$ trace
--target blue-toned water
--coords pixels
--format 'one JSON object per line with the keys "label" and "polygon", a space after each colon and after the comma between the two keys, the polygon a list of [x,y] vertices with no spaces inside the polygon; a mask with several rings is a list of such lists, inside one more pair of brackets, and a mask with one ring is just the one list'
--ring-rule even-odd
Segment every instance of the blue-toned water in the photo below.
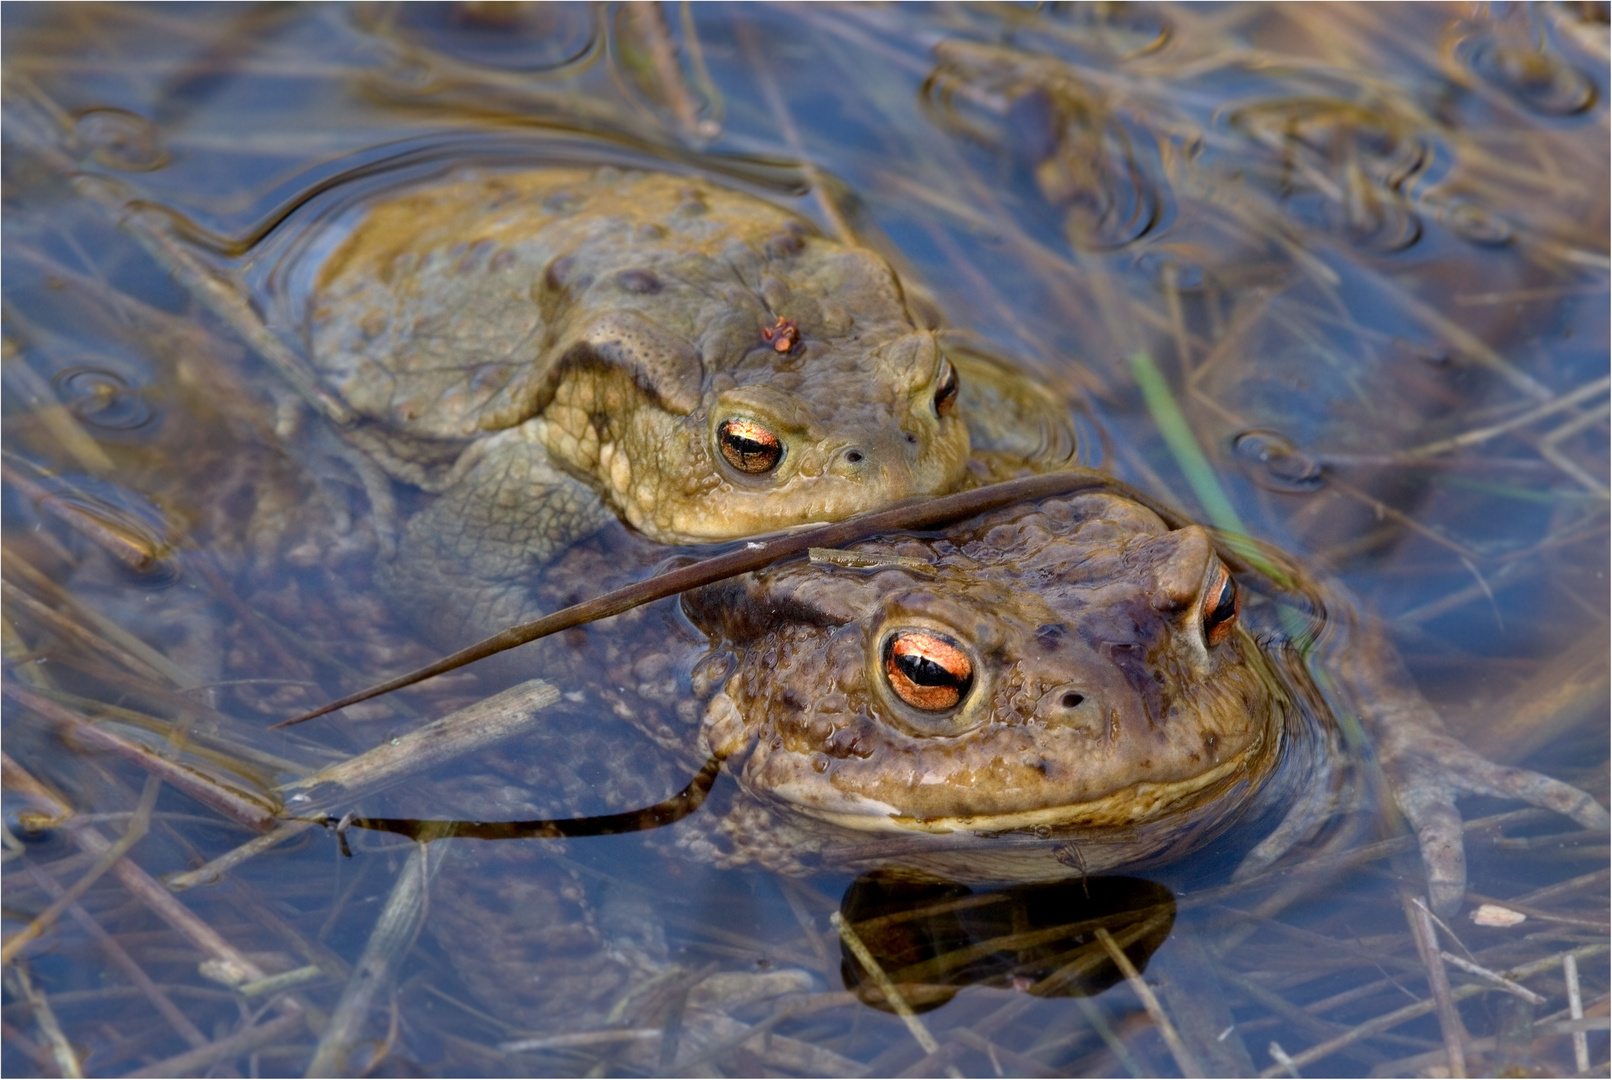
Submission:
{"label": "blue-toned water", "polygon": [[[1081,459],[1196,517],[1273,542],[1377,611],[1419,686],[1464,744],[1608,794],[1608,31],[1604,6],[624,5],[85,6],[4,4],[3,329],[6,812],[4,1068],[8,1075],[297,1074],[312,1068],[373,1075],[1182,1075],[1373,1075],[1449,1075],[1452,1039],[1469,1074],[1568,1075],[1607,1068],[1607,836],[1501,799],[1467,799],[1467,910],[1436,932],[1453,1001],[1432,986],[1409,927],[1422,870],[1408,842],[1238,887],[1167,873],[1010,890],[893,880],[830,866],[802,876],[715,866],[675,839],[734,800],[730,778],[673,829],[607,835],[417,843],[379,830],[315,828],[220,866],[252,836],[251,814],[298,777],[382,746],[510,681],[470,672],[289,730],[267,725],[436,656],[417,628],[397,620],[371,580],[389,541],[384,512],[423,498],[365,462],[270,354],[304,350],[308,273],[373,191],[436,179],[461,166],[617,165],[695,174],[772,199],[891,260],[916,310],[1051,387],[1081,434]],[[497,746],[375,785],[345,808],[373,818],[549,818],[620,813],[675,796],[699,765],[647,741],[596,693],[562,683],[554,721]],[[584,657],[623,640],[696,646],[690,624],[671,605],[557,640]],[[609,532],[582,554],[571,602],[660,558]],[[830,922],[857,924],[921,1013],[903,1021]],[[239,805],[198,802],[175,775],[156,785],[130,746],[179,762],[240,794]],[[1360,845],[1402,835],[1375,801],[1347,819]],[[1100,950],[1099,925],[1141,970],[1151,1001]],[[1175,411],[1208,471],[1159,432]],[[1510,973],[1525,993],[1500,989],[1470,968]],[[1562,957],[1576,962],[1578,1022]],[[128,858],[96,860],[126,834]]]}

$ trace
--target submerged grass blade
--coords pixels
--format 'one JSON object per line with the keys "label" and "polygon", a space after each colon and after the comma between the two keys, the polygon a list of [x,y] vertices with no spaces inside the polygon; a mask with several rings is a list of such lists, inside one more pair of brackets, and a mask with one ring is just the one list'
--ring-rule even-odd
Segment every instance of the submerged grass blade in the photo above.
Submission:
{"label": "submerged grass blade", "polygon": [[[1252,537],[1232,504],[1174,397],[1164,376],[1148,353],[1141,350],[1130,357],[1130,365],[1150,414],[1198,501],[1217,530],[1217,540],[1277,584],[1287,588],[1295,587],[1295,578],[1272,559]],[[1307,655],[1314,635],[1303,614],[1284,603],[1281,607],[1281,620],[1290,638],[1303,654]]]}
{"label": "submerged grass blade", "polygon": [[541,680],[533,679],[478,702],[366,752],[282,788],[299,812],[328,808],[337,801],[350,801],[469,752],[489,746],[531,727],[542,711],[559,700],[560,690]]}
{"label": "submerged grass blade", "polygon": [[1137,352],[1130,357],[1130,364],[1146,405],[1177,464],[1212,524],[1226,533],[1247,536],[1248,532],[1221,485],[1174,397],[1165,378],[1147,352]]}
{"label": "submerged grass blade", "polygon": [[[113,936],[80,904],[74,902],[67,905],[68,913],[100,946],[173,1029],[193,1047],[205,1046],[208,1040]],[[60,899],[67,892],[55,878],[37,866],[29,865],[26,870],[32,880],[54,899]]]}
{"label": "submerged grass blade", "polygon": [[[1426,999],[1371,1019],[1343,1034],[1291,1056],[1294,1066],[1302,1068],[1322,1059],[1348,1045],[1434,1011],[1437,1007],[1435,1000]],[[1538,973],[1556,968],[1568,956],[1581,959],[1607,952],[1609,946],[1605,942],[1582,946],[1519,965],[1499,973],[1505,979],[1518,982]],[[1449,999],[1454,1002],[1486,992],[1499,991],[1491,985],[1470,985],[1453,989]],[[1281,1068],[1268,1068],[1259,1075],[1266,1078],[1281,1075]]]}
{"label": "submerged grass blade", "polygon": [[231,786],[181,762],[172,761],[135,742],[122,738],[94,723],[89,719],[17,684],[7,682],[0,691],[25,708],[45,718],[86,745],[132,762],[212,809],[259,832],[274,828],[277,808],[254,794]]}
{"label": "submerged grass blade", "polygon": [[[885,1000],[897,1014],[915,1040],[925,1050],[927,1057],[932,1058],[940,1051],[940,1047],[925,1023],[920,1019],[874,956],[849,923],[836,911],[829,916],[831,924],[868,974],[875,981]],[[960,1078],[962,1074],[955,1065],[948,1062],[944,1069],[946,1075]]]}
{"label": "submerged grass blade", "polygon": [[8,964],[15,960],[20,949],[52,928],[61,914],[73,904],[105,873],[119,863],[125,854],[146,835],[149,828],[150,816],[162,783],[156,775],[148,776],[143,793],[123,835],[114,843],[97,853],[97,860],[88,871],[59,895],[23,929],[5,940],[0,949],[0,962]]}
{"label": "submerged grass blade", "polygon": [[19,995],[32,1009],[41,1031],[51,1052],[52,1059],[63,1077],[75,1078],[83,1076],[77,1056],[65,1036],[46,995],[33,985],[24,966],[19,964],[10,968]]}
{"label": "submerged grass blade", "polygon": [[365,1021],[378,996],[395,982],[398,970],[412,947],[426,915],[430,886],[441,866],[445,848],[421,844],[404,864],[385,907],[377,921],[363,953],[321,1038],[306,1073],[310,1077],[348,1075],[350,1054],[359,1046]]}

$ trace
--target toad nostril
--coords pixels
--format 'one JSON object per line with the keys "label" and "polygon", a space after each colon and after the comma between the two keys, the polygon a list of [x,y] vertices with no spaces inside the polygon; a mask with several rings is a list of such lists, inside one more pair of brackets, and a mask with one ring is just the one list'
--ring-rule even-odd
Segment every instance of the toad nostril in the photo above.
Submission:
{"label": "toad nostril", "polygon": [[845,455],[845,459],[848,463],[857,464],[861,462],[864,457],[863,453],[857,450],[848,450]]}
{"label": "toad nostril", "polygon": [[907,442],[912,445],[917,445],[919,440],[917,435],[908,431],[905,436]]}
{"label": "toad nostril", "polygon": [[1072,709],[1081,705],[1085,699],[1084,696],[1078,693],[1070,692],[1063,695],[1061,703],[1064,708]]}

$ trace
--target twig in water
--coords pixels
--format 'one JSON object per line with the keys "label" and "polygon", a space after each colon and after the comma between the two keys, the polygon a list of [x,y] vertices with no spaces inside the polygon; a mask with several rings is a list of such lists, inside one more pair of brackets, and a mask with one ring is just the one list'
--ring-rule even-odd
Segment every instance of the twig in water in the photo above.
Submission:
{"label": "twig in water", "polygon": [[928,528],[1028,501],[1090,490],[1108,490],[1148,506],[1174,527],[1187,523],[1181,516],[1115,479],[1094,470],[1079,469],[1030,477],[932,499],[914,501],[842,522],[746,544],[741,549],[674,570],[506,630],[422,668],[349,695],[270,727],[282,727],[298,724],[561,631],[615,615],[635,607],[762,568],[782,560],[807,553],[812,547],[835,548],[884,532]]}
{"label": "twig in water", "polygon": [[1463,1077],[1467,1076],[1464,1045],[1468,1036],[1451,999],[1450,987],[1439,949],[1430,911],[1420,899],[1405,891],[1401,898],[1412,935],[1426,971],[1447,1052],[1449,1077]]}
{"label": "twig in water", "polygon": [[98,750],[102,750],[139,765],[153,777],[168,783],[225,816],[256,830],[265,831],[273,827],[277,818],[274,808],[238,789],[230,788],[198,771],[160,756],[143,746],[120,737],[100,727],[88,718],[16,683],[6,683],[0,691],[26,708],[58,725],[67,733]]}
{"label": "twig in water", "polygon": [[[914,1038],[929,1056],[937,1053],[940,1047],[925,1024],[921,1021],[874,956],[849,923],[836,911],[829,916],[831,923],[863,968],[873,979],[887,1002],[896,1012]],[[963,1075],[955,1065],[948,1064],[945,1071],[948,1076],[959,1078]]]}
{"label": "twig in water", "polygon": [[1607,421],[1608,409],[1603,407],[1580,414],[1577,418],[1558,427],[1538,441],[1537,445],[1540,456],[1576,481],[1594,496],[1603,499],[1608,497],[1608,487],[1569,458],[1559,447],[1562,442],[1588,428]]}
{"label": "twig in water", "polygon": [[[98,943],[112,960],[174,1029],[193,1047],[204,1046],[209,1041],[128,953],[116,939],[77,902],[67,905],[67,911]],[[26,868],[31,879],[53,898],[60,898],[66,891],[50,874],[35,865],[29,864]]]}
{"label": "twig in water", "polygon": [[[1343,1034],[1293,1056],[1292,1061],[1297,1067],[1303,1067],[1328,1056],[1345,1046],[1393,1028],[1412,1019],[1434,1011],[1435,1003],[1431,1000],[1424,1000],[1371,1019]],[[1606,952],[1609,947],[1605,942],[1578,947],[1563,954],[1556,954],[1512,968],[1500,974],[1505,978],[1518,982],[1562,964],[1567,956],[1581,958]],[[1490,987],[1474,985],[1453,989],[1450,995],[1452,1001],[1457,1001],[1489,991]],[[1279,1069],[1266,1069],[1260,1075],[1263,1079],[1279,1075]]]}
{"label": "twig in water", "polygon": [[269,832],[254,838],[194,870],[173,874],[164,880],[173,891],[183,891],[197,885],[213,883],[234,867],[316,826],[318,822],[311,820],[283,821]]}
{"label": "twig in water", "polygon": [[1461,970],[1487,980],[1530,1003],[1537,1006],[1544,1005],[1548,999],[1523,986],[1473,962],[1456,956],[1446,951],[1441,951],[1440,955],[1445,962]]}
{"label": "twig in water", "polygon": [[1184,1077],[1197,1077],[1206,1075],[1183,1041],[1150,987],[1146,984],[1133,964],[1106,928],[1098,927],[1094,933],[1141,1001],[1162,1036]]}
{"label": "twig in water", "polygon": [[359,1044],[364,1022],[377,996],[391,985],[424,920],[430,885],[446,851],[441,845],[420,845],[404,864],[385,907],[377,921],[364,950],[321,1037],[305,1075],[316,1077],[346,1074],[349,1054]]}
{"label": "twig in water", "polygon": [[1434,457],[1455,450],[1478,445],[1497,436],[1550,416],[1605,393],[1612,384],[1612,380],[1603,377],[1502,422],[1402,451],[1395,455],[1396,459],[1409,461]]}
{"label": "twig in water", "polygon": [[545,681],[533,679],[475,703],[366,752],[281,788],[287,793],[286,803],[300,814],[330,807],[334,802],[357,799],[414,774],[516,734],[533,724],[539,712],[559,700],[560,691]]}
{"label": "twig in water", "polygon": [[349,859],[352,855],[347,839],[347,832],[357,818],[356,811],[349,810],[340,820],[334,829],[340,854]]}
{"label": "twig in water", "polygon": [[659,1039],[663,1032],[658,1028],[631,1028],[627,1029],[606,1029],[516,1040],[499,1044],[499,1051],[510,1054],[593,1046],[612,1043],[654,1039]]}
{"label": "twig in water", "polygon": [[[1562,963],[1569,1005],[1569,1015],[1574,1020],[1582,1020],[1584,1015],[1576,957],[1570,953],[1563,957]],[[1576,1031],[1572,1033],[1576,1069],[1580,1073],[1588,1072],[1589,1064],[1587,1036],[1585,1032]]]}
{"label": "twig in water", "polygon": [[[209,977],[231,986],[266,977],[261,968],[222,938],[219,934],[171,895],[169,891],[131,860],[123,859],[114,864],[112,872],[133,895],[209,958],[203,966]],[[82,850],[99,857],[113,846],[99,831],[90,826],[73,831],[74,839]]]}
{"label": "twig in water", "polygon": [[843,243],[854,244],[858,241],[856,234],[831,196],[829,187],[808,153],[779,87],[774,68],[768,61],[766,51],[745,17],[736,14],[733,19],[734,35],[755,74],[774,121],[793,155],[810,183],[819,205],[829,222],[833,236]]}
{"label": "twig in water", "polygon": [[78,623],[66,615],[51,608],[8,582],[0,582],[0,595],[16,604],[38,621],[68,638],[73,639],[138,675],[156,681],[163,679],[163,673],[122,649],[106,641],[89,628]]}
{"label": "twig in water", "polygon": [[316,964],[310,964],[290,971],[245,983],[238,987],[238,992],[247,997],[260,996],[273,993],[320,977],[325,974],[323,968]]}
{"label": "twig in water", "polygon": [[1579,927],[1604,934],[1608,933],[1611,928],[1606,920],[1591,919],[1553,913],[1542,909],[1535,905],[1524,903],[1523,898],[1499,900],[1476,893],[1469,893],[1470,898],[1493,909],[1498,908],[1518,915],[1563,925]]}
{"label": "twig in water", "polygon": [[7,755],[0,751],[0,784],[7,793],[26,802],[41,816],[31,827],[47,828],[62,824],[74,817],[74,810],[59,794],[35,778]]}
{"label": "twig in water", "polygon": [[228,1060],[288,1037],[306,1026],[306,1018],[300,1010],[292,1010],[268,1022],[248,1027],[232,1035],[191,1051],[126,1074],[130,1078],[187,1076],[199,1074],[216,1062]]}
{"label": "twig in water", "polygon": [[145,835],[149,828],[150,813],[162,785],[156,776],[149,776],[135,812],[121,838],[98,852],[95,864],[32,920],[27,927],[8,938],[0,948],[0,962],[11,963],[23,945],[41,935],[53,925],[62,913],[105,873],[119,863],[126,852]]}
{"label": "twig in water", "polygon": [[75,1054],[67,1040],[46,997],[32,985],[24,965],[15,963],[11,970],[21,996],[27,1001],[51,1050],[51,1056],[63,1077],[79,1078],[83,1075]]}
{"label": "twig in water", "polygon": [[1290,1077],[1299,1078],[1301,1074],[1293,1060],[1277,1042],[1273,1041],[1269,1044],[1268,1051],[1272,1058],[1278,1062]]}
{"label": "twig in water", "polygon": [[1113,1028],[1100,1006],[1085,996],[1076,996],[1073,1000],[1106,1047],[1113,1053],[1132,1078],[1154,1075],[1142,1069]]}

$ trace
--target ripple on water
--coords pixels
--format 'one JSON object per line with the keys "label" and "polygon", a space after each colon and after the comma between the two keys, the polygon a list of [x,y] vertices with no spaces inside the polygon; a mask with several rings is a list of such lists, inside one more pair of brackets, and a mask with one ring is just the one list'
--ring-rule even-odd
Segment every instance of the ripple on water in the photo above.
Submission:
{"label": "ripple on water", "polygon": [[1471,243],[1487,247],[1499,247],[1510,243],[1514,237],[1514,230],[1509,221],[1479,203],[1467,200],[1453,200],[1439,209],[1439,221],[1452,232]]}
{"label": "ripple on water", "polygon": [[1043,213],[1052,211],[1067,242],[1077,250],[1110,251],[1124,248],[1163,228],[1172,211],[1169,190],[1156,163],[1155,137],[1117,116],[1097,93],[1078,78],[1073,68],[1051,57],[1012,52],[962,42],[943,42],[936,51],[941,60],[923,85],[923,102],[933,121],[953,135],[972,139],[1008,156],[1031,183]]}
{"label": "ripple on water", "polygon": [[1285,493],[1308,493],[1320,489],[1325,483],[1321,467],[1312,457],[1297,448],[1289,438],[1274,431],[1256,429],[1240,433],[1231,440],[1233,453],[1256,484],[1269,490]]}
{"label": "ripple on water", "polygon": [[116,372],[94,365],[76,365],[60,370],[52,380],[58,395],[71,413],[86,425],[108,431],[128,431],[144,426],[153,419],[154,413],[139,391]]}
{"label": "ripple on water", "polygon": [[589,57],[598,44],[596,21],[588,6],[568,4],[475,4],[430,2],[387,6],[385,17],[377,17],[366,8],[359,8],[354,16],[363,28],[469,66],[523,74],[558,71]]}
{"label": "ripple on water", "polygon": [[[1340,235],[1362,250],[1387,253],[1407,249],[1420,238],[1423,226],[1405,194],[1427,174],[1436,154],[1431,137],[1404,117],[1339,98],[1315,96],[1260,102],[1235,110],[1227,116],[1230,126],[1266,152],[1269,178],[1292,214]],[[1308,212],[1319,201],[1318,214]]]}
{"label": "ripple on water", "polygon": [[169,161],[169,155],[162,143],[156,126],[144,117],[120,108],[102,107],[83,111],[76,118],[73,129],[73,137],[95,162],[106,167],[127,172],[148,172],[161,168]]}
{"label": "ripple on water", "polygon": [[1496,34],[1486,33],[1463,39],[1455,45],[1454,54],[1459,63],[1478,78],[1501,92],[1522,108],[1543,116],[1568,116],[1587,111],[1596,101],[1596,91],[1589,78],[1556,53],[1535,48],[1525,41],[1506,39]]}

